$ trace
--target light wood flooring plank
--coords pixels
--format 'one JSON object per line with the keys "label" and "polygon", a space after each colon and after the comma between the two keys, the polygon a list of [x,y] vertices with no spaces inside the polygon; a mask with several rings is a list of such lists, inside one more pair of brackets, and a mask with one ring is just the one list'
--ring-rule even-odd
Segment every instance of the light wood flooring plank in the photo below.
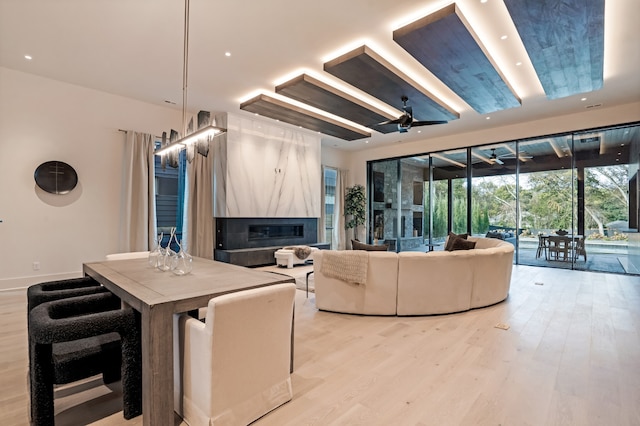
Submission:
{"label": "light wood flooring plank", "polygon": [[[521,266],[514,266],[510,296],[505,302],[486,308],[458,314],[424,317],[370,317],[321,312],[316,309],[314,295],[298,291],[296,297],[294,372],[292,376],[294,399],[256,422],[256,426],[313,425],[640,425],[640,277]],[[0,292],[0,372],[4,385],[0,389],[0,418],[3,424],[28,425],[26,320],[25,291]],[[57,389],[56,411],[58,424],[142,425],[142,416],[127,422],[122,418],[120,389],[116,386],[105,387],[96,380]],[[510,324],[508,331],[494,328],[498,322]]]}

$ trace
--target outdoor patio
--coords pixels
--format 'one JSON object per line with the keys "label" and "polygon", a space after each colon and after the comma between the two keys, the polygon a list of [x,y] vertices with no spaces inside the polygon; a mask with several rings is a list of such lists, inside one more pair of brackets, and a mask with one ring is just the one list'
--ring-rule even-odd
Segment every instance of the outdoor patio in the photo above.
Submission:
{"label": "outdoor patio", "polygon": [[[538,244],[538,239],[534,237],[526,238],[521,237],[518,241],[518,245],[514,257],[514,263],[522,265],[549,267],[565,269],[572,269],[599,272],[618,273],[623,274],[627,273],[636,274],[640,273],[640,271],[634,270],[627,270],[627,241],[620,241],[585,240],[585,248],[587,255],[587,261],[581,255],[578,260],[573,263],[569,261],[561,261],[546,259],[543,253],[539,258],[536,255]],[[409,251],[428,251],[428,244],[422,244],[417,247],[409,249]],[[443,250],[444,245],[435,245],[434,250]]]}

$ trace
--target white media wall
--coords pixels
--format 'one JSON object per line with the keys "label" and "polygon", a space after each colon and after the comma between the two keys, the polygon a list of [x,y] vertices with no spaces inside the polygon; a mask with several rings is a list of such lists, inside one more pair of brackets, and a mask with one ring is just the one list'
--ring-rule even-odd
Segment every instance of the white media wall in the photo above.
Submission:
{"label": "white media wall", "polygon": [[[0,289],[20,287],[45,280],[80,276],[83,262],[103,259],[106,254],[117,251],[121,186],[122,154],[125,135],[117,129],[127,129],[157,134],[172,127],[180,128],[181,112],[177,110],[149,104],[0,67],[0,221]],[[50,195],[36,186],[33,175],[37,166],[45,161],[62,161],[74,167],[80,179],[77,187],[67,195]]]}
{"label": "white media wall", "polygon": [[228,129],[227,134],[219,137],[216,143],[215,171],[215,216],[227,218],[300,218],[320,217],[322,205],[320,192],[322,183],[321,168],[321,143],[319,134],[271,124],[263,119],[256,120],[233,114],[225,114],[216,118],[216,122]]}

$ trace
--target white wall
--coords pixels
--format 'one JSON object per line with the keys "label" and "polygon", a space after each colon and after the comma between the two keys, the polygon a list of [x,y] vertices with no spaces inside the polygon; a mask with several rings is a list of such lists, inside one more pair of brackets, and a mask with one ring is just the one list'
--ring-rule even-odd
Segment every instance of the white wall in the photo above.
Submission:
{"label": "white wall", "polygon": [[[180,127],[180,111],[153,105],[0,67],[0,221],[0,289],[19,287],[46,280],[81,275],[82,262],[101,259],[108,253],[117,251],[121,186],[122,154],[125,135],[117,129],[128,129],[160,135],[163,130]],[[39,164],[53,160],[63,161],[75,168],[79,177],[79,184],[71,193],[64,195],[49,195],[35,185],[33,174]],[[32,270],[32,262],[40,262],[40,271]]]}
{"label": "white wall", "polygon": [[350,180],[351,184],[359,183],[366,186],[366,162],[372,160],[428,153],[447,149],[485,144],[564,132],[631,122],[640,120],[640,102],[615,107],[596,109],[577,114],[573,114],[533,121],[516,125],[493,128],[481,131],[408,143],[398,144],[351,153],[349,157]]}

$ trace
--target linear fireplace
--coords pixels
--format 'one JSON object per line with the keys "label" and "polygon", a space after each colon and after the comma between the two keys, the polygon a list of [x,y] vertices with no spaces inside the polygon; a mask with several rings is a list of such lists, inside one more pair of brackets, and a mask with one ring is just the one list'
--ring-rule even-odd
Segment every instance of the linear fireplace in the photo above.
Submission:
{"label": "linear fireplace", "polygon": [[249,225],[249,231],[248,240],[269,240],[275,238],[300,238],[304,236],[304,224],[266,224],[264,225]]}
{"label": "linear fireplace", "polygon": [[305,245],[323,248],[328,248],[326,244],[317,243],[318,227],[318,218],[216,218],[216,246],[214,257],[217,260],[244,266],[255,266],[275,263],[274,252],[280,248],[293,245]]}

